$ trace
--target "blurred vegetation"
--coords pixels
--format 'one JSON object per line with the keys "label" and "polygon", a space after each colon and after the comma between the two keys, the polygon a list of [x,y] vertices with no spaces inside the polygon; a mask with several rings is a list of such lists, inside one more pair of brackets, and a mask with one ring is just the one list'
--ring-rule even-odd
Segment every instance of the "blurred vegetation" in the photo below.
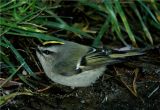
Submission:
{"label": "blurred vegetation", "polygon": [[0,7],[0,50],[1,76],[7,80],[1,84],[1,88],[7,82],[12,79],[16,79],[21,80],[27,84],[31,87],[36,88],[33,80],[39,80],[39,77],[37,75],[39,71],[42,72],[37,62],[34,49],[38,43],[47,40],[59,40],[63,39],[75,41],[81,43],[98,47],[102,44],[107,45],[118,42],[122,47],[131,45],[134,47],[143,47],[155,45],[159,43],[160,29],[160,4],[155,0],[144,0],[146,1],[139,0],[133,1],[135,0],[113,0],[115,1],[107,0],[103,0],[103,2],[100,0],[80,0],[76,1],[58,0],[1,0]]}

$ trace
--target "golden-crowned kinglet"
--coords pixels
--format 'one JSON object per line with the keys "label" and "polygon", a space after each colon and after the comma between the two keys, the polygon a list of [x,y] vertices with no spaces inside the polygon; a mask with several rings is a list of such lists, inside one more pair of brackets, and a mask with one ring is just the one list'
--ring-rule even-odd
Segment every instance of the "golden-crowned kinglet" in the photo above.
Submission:
{"label": "golden-crowned kinglet", "polygon": [[97,49],[87,46],[76,43],[70,41],[56,42],[53,41],[49,42],[44,42],[42,46],[38,46],[38,48],[36,52],[38,58],[47,76],[53,81],[60,84],[73,87],[83,87],[88,86],[95,82],[97,78],[103,74],[106,69],[106,65],[114,63],[121,61],[125,57],[140,55],[140,53],[136,52],[124,53],[120,53],[114,54],[109,51],[102,49]]}

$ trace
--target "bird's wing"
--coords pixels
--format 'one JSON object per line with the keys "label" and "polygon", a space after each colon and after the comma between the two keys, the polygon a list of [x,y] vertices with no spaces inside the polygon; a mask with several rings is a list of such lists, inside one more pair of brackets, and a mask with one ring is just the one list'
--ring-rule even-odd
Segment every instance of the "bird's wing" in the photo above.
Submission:
{"label": "bird's wing", "polygon": [[[79,68],[86,70],[97,68],[101,66],[114,64],[117,63],[123,62],[127,61],[126,58],[127,57],[135,56],[143,54],[139,52],[126,52],[114,51],[101,49],[97,49],[93,48],[93,49],[89,51],[86,55],[82,57],[79,64]],[[115,53],[112,53],[113,52]]]}

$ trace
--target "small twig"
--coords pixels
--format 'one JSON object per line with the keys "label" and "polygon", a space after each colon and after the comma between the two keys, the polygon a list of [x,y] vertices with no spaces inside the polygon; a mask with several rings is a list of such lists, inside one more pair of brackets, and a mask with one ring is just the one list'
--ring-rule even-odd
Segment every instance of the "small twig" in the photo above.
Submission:
{"label": "small twig", "polygon": [[51,86],[48,86],[44,88],[37,90],[37,92],[43,92],[53,87],[53,85],[49,85]]}
{"label": "small twig", "polygon": [[149,99],[160,87],[158,85],[148,96]]}
{"label": "small twig", "polygon": [[134,75],[133,84],[133,90],[135,93],[137,97],[137,92],[136,87],[137,89],[136,85],[136,81],[139,70],[137,67],[134,71]]}
{"label": "small twig", "polygon": [[[122,77],[118,77],[119,79],[126,88],[136,97],[137,97],[137,93],[130,88],[121,78]],[[114,69],[116,73],[116,75],[119,75],[119,73],[114,66]]]}

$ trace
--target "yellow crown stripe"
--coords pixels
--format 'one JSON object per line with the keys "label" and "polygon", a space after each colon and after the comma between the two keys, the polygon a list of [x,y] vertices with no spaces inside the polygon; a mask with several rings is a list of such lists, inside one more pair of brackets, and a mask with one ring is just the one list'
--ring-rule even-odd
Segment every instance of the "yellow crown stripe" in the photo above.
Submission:
{"label": "yellow crown stripe", "polygon": [[53,44],[62,44],[63,46],[64,42],[56,41],[45,41],[47,42],[43,42],[42,45]]}

